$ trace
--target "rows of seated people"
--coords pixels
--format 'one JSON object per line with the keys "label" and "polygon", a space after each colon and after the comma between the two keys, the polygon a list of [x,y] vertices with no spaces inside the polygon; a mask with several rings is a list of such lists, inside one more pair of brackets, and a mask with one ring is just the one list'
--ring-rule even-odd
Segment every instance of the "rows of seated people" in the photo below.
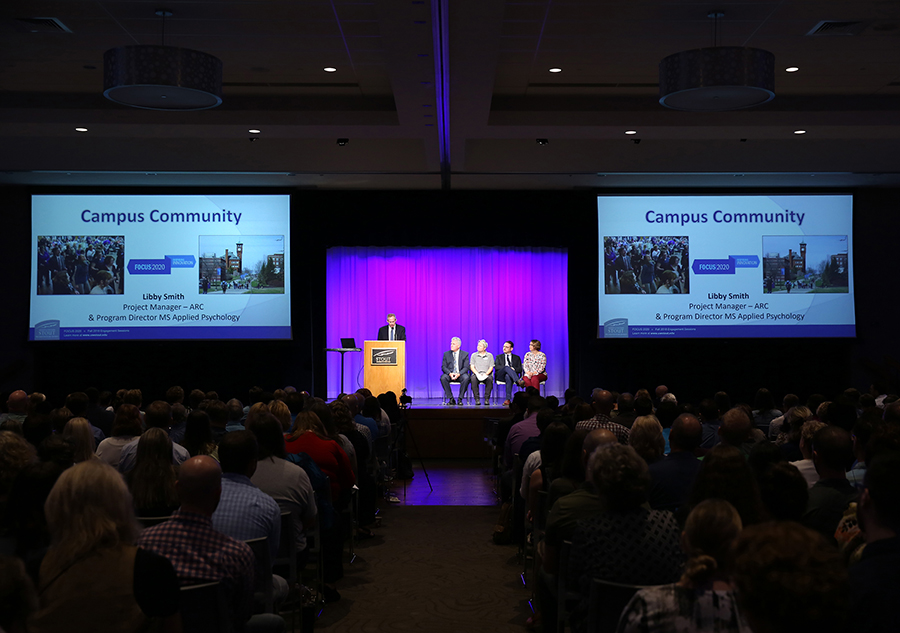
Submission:
{"label": "rows of seated people", "polygon": [[521,542],[537,542],[533,591],[537,608],[528,625],[550,633],[571,625],[573,632],[605,630],[598,596],[604,596],[613,604],[611,627],[621,632],[654,631],[900,631],[900,611],[893,602],[900,591],[900,401],[877,384],[867,394],[851,388],[830,399],[815,393],[803,401],[794,394],[784,395],[780,410],[768,389],[759,389],[754,404],[734,403],[725,391],[695,403],[682,402],[665,387],[621,394],[595,388],[587,402],[569,389],[563,405],[534,391],[518,393],[499,429],[506,494],[524,510],[510,521],[513,535],[520,520],[536,529]]}
{"label": "rows of seated people", "polygon": [[[374,397],[364,389],[327,403],[290,387],[270,393],[254,386],[247,406],[237,399],[221,400],[217,393],[171,387],[163,399],[145,403],[141,390],[121,390],[115,394],[94,389],[69,394],[63,402],[50,402],[43,394],[9,393],[0,421],[0,584],[0,631],[143,631],[151,620],[167,631],[181,631],[181,587],[217,582],[229,610],[228,625],[235,631],[283,631],[286,623],[278,614],[301,604],[338,601],[346,539],[372,537],[393,425],[399,425],[401,412],[394,393]],[[312,577],[292,576],[291,569],[304,569],[309,561],[320,563]],[[259,562],[275,563],[271,587],[258,585],[270,575]],[[283,559],[285,550],[296,551],[295,567]],[[255,540],[264,539],[261,552],[251,549]]]}

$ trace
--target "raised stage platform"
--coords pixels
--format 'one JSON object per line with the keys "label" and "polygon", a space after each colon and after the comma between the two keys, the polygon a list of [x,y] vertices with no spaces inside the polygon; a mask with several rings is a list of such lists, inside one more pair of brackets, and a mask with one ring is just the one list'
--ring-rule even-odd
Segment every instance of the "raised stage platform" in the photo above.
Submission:
{"label": "raised stage platform", "polygon": [[489,451],[485,441],[485,420],[491,418],[503,418],[509,415],[507,407],[502,406],[502,401],[493,401],[488,405],[476,406],[471,398],[466,405],[444,406],[441,399],[415,399],[411,408],[405,410],[410,431],[406,441],[406,449],[411,458],[446,459],[483,459],[490,462]]}

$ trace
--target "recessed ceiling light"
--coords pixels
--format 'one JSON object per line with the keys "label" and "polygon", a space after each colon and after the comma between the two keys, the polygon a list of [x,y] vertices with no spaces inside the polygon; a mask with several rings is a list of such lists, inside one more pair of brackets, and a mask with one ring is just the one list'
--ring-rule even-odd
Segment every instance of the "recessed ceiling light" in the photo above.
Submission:
{"label": "recessed ceiling light", "polygon": [[806,134],[806,130],[795,130],[794,133],[795,135],[799,135]]}
{"label": "recessed ceiling light", "polygon": [[800,67],[793,66],[785,68],[785,71],[789,73],[797,72],[800,69],[798,68]]}
{"label": "recessed ceiling light", "polygon": [[248,132],[252,134],[259,134],[261,131],[258,129],[249,129]]}
{"label": "recessed ceiling light", "polygon": [[562,69],[557,67],[553,67],[555,68],[550,68],[549,71],[551,73],[558,73],[562,72]]}
{"label": "recessed ceiling light", "polygon": [[633,135],[637,134],[637,131],[635,130],[628,130],[624,132],[627,135]]}
{"label": "recessed ceiling light", "polygon": [[323,70],[326,72],[332,73],[337,71],[338,70],[334,67],[325,67]]}
{"label": "recessed ceiling light", "polygon": [[88,129],[83,127],[76,127],[75,130],[77,132],[82,132],[80,133],[88,132]]}

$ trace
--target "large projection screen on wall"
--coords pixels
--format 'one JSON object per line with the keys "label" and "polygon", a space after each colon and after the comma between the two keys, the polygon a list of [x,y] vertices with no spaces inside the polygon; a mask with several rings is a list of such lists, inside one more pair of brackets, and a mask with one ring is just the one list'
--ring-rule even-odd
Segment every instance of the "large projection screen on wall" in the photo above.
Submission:
{"label": "large projection screen on wall", "polygon": [[598,337],[603,338],[748,338],[855,337],[853,272],[852,195],[707,195],[703,196],[598,196],[599,284]]}
{"label": "large projection screen on wall", "polygon": [[32,252],[29,339],[38,340],[291,339],[290,294],[290,198],[286,195],[33,195],[32,200]]}

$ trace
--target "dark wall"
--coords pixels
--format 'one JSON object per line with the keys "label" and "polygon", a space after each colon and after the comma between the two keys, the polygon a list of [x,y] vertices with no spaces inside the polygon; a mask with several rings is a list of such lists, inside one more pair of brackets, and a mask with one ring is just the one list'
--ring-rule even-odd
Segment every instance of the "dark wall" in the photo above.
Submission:
{"label": "dark wall", "polygon": [[[27,341],[30,274],[30,194],[38,190],[6,187],[2,204],[10,231],[6,248],[5,303],[0,318],[3,346],[0,356],[0,389],[40,390],[54,397],[91,385],[101,388],[141,387],[147,399],[159,398],[169,385],[218,390],[221,396],[243,398],[252,384],[272,389],[289,384],[323,395],[325,388],[325,250],[331,245],[458,246],[556,246],[569,248],[569,325],[572,386],[586,396],[595,385],[622,391],[665,384],[682,399],[695,400],[721,388],[741,399],[750,399],[758,386],[767,386],[779,395],[788,389],[804,396],[815,391],[830,395],[850,385],[864,389],[877,377],[887,377],[899,391],[898,342],[891,327],[899,312],[893,283],[895,236],[900,234],[900,190],[868,190],[856,192],[854,254],[858,333],[856,340],[786,339],[756,340],[597,340],[597,236],[594,192],[328,192],[292,191],[292,341],[241,342],[223,341],[36,343]],[[515,301],[540,301],[540,288],[519,287],[508,291]],[[345,290],[364,301],[369,288],[349,288]],[[151,193],[201,193],[197,190],[156,190]],[[136,190],[107,189],[103,193],[150,193]],[[74,193],[68,191],[41,189],[40,193]],[[460,280],[460,293],[465,293],[465,280]]]}

